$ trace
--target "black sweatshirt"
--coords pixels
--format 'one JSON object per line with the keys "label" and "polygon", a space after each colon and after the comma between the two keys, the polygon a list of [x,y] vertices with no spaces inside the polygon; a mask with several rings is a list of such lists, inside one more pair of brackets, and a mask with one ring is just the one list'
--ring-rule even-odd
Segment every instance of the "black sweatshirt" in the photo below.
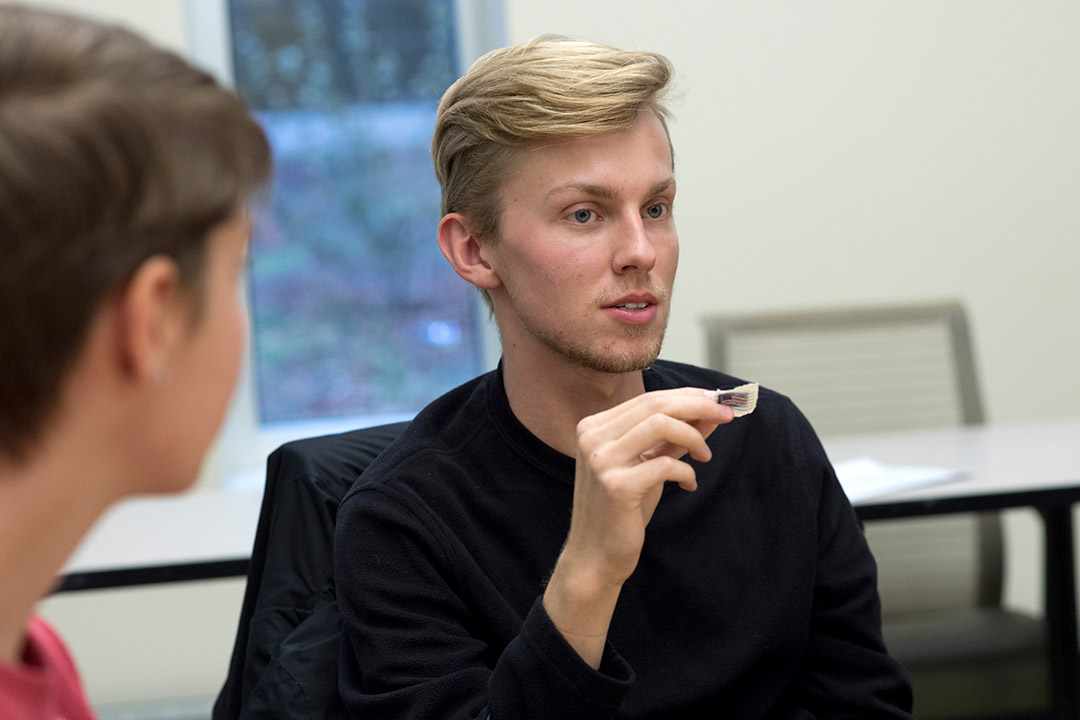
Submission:
{"label": "black sweatshirt", "polygon": [[[422,411],[398,440],[368,468],[340,505],[335,538],[335,573],[343,623],[339,687],[354,718],[489,718],[496,720],[642,718],[910,718],[911,691],[901,666],[887,655],[881,637],[875,566],[858,522],[811,427],[788,398],[762,388],[756,412],[719,427],[709,438],[713,460],[694,464],[699,488],[690,493],[669,482],[650,522],[638,566],[621,591],[600,670],[591,669],[559,635],[539,601],[569,529],[575,462],[536,439],[511,412],[498,369],[455,389]],[[691,366],[659,361],[643,374],[647,391],[678,387],[729,388],[741,380]]]}

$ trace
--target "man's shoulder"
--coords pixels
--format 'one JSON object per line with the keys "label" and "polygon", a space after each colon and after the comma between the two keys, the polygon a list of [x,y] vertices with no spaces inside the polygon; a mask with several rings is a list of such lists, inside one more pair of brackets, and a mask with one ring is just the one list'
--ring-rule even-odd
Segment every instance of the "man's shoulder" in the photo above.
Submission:
{"label": "man's shoulder", "polygon": [[0,713],[4,718],[39,717],[50,717],[91,718],[93,714],[84,694],[78,672],[71,655],[63,641],[51,626],[38,615],[32,615],[26,626],[24,658],[29,658],[28,662],[18,665],[0,664]]}
{"label": "man's shoulder", "polygon": [[491,383],[496,380],[494,371],[479,376],[447,392],[422,409],[409,424],[371,463],[352,489],[354,493],[358,486],[385,482],[401,474],[401,469],[422,465],[430,466],[436,457],[455,454],[459,448],[468,445],[485,424]]}

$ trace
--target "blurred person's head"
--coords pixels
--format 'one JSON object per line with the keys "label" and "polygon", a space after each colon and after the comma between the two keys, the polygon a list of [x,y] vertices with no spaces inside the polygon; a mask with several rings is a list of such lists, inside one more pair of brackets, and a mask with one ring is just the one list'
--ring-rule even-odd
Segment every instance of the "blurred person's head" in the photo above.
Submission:
{"label": "blurred person's head", "polygon": [[[192,482],[199,459],[217,430],[237,374],[246,326],[235,284],[243,268],[249,229],[246,204],[269,176],[270,154],[266,138],[241,101],[206,73],[124,29],[51,12],[0,5],[0,465],[19,466],[37,457],[66,417],[147,432],[142,468],[158,463],[171,478],[159,480],[163,489]],[[111,399],[128,403],[120,409],[111,408]]]}

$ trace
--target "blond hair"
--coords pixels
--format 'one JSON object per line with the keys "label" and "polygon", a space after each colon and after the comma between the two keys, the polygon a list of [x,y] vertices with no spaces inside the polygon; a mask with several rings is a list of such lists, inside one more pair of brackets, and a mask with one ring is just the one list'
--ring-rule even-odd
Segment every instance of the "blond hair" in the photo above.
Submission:
{"label": "blond hair", "polygon": [[669,61],[658,53],[631,51],[554,35],[545,35],[525,43],[487,53],[445,92],[438,109],[431,151],[436,174],[442,189],[442,214],[457,212],[469,218],[479,239],[497,240],[501,210],[498,187],[512,168],[515,150],[538,141],[578,137],[629,130],[635,123],[641,110],[653,110],[663,123],[669,115],[664,96],[674,72]]}

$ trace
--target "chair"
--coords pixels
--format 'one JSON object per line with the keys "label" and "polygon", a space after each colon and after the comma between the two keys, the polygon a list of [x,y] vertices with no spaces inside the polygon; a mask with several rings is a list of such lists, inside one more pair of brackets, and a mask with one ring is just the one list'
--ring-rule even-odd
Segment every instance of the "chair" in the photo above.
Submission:
{"label": "chair", "polygon": [[[1051,698],[1046,625],[1041,619],[1002,607],[1003,549],[1000,512],[875,521],[866,525],[866,537],[878,563],[884,637],[891,653],[906,666],[913,684],[916,716],[924,719],[1005,717],[1049,711]],[[960,303],[944,303],[711,317],[705,319],[710,367],[783,391],[798,404],[821,436],[981,423],[984,419],[966,317]]]}
{"label": "chair", "polygon": [[375,457],[409,424],[404,422],[285,443],[268,457],[265,488],[236,638],[226,681],[215,703],[212,720],[266,719],[317,720],[345,716],[337,692],[338,643],[340,624],[332,576],[333,534],[339,500]]}

